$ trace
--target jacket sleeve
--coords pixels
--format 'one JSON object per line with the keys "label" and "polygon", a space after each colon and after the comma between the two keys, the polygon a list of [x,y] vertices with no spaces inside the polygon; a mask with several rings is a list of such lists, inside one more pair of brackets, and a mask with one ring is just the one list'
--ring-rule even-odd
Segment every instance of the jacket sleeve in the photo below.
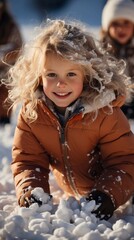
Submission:
{"label": "jacket sleeve", "polygon": [[50,193],[48,181],[49,175],[49,158],[45,150],[38,141],[32,132],[30,127],[26,122],[23,117],[20,113],[18,120],[17,126],[15,132],[13,145],[12,152],[12,160],[11,167],[15,183],[16,191],[16,193],[18,201],[24,192],[24,189],[31,188],[39,187],[43,188],[45,192],[49,194]]}
{"label": "jacket sleeve", "polygon": [[100,138],[99,136],[100,141],[99,142],[102,159],[103,173],[97,181],[95,185],[95,189],[102,191],[110,195],[116,207],[116,208],[121,205],[125,203],[131,197],[134,192],[134,136],[130,129],[128,121],[124,115],[119,108],[113,108],[113,114],[106,116],[101,123],[100,132],[99,131]]}

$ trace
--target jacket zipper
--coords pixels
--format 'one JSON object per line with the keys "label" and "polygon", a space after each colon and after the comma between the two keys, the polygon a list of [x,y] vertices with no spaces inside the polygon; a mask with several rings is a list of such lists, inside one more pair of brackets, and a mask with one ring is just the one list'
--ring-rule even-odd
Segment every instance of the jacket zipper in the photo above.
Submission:
{"label": "jacket zipper", "polygon": [[67,179],[72,190],[75,194],[77,196],[79,196],[79,194],[77,190],[76,186],[74,182],[72,174],[71,175],[72,170],[70,165],[67,159],[68,156],[67,151],[67,146],[65,136],[65,127],[60,127],[61,139],[62,148],[63,154],[63,159],[65,167],[66,175]]}

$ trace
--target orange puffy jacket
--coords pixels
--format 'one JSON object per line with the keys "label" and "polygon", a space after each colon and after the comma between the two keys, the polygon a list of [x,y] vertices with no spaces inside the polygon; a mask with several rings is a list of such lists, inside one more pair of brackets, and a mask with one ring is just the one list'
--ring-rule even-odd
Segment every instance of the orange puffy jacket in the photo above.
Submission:
{"label": "orange puffy jacket", "polygon": [[87,195],[93,188],[104,192],[110,195],[116,207],[116,208],[126,202],[134,192],[134,136],[130,129],[128,121],[118,106],[121,104],[120,101],[114,100],[113,114],[107,114],[106,108],[102,108],[98,110],[98,117],[92,122],[92,113],[88,113],[83,116],[81,112],[79,112],[68,119],[65,127],[62,127],[54,113],[52,113],[44,103],[40,100],[38,104],[38,119],[31,123],[25,118],[24,109],[22,108],[18,121],[17,127],[15,132],[13,148],[13,153],[12,170],[15,182],[16,190],[18,201],[22,195],[24,189],[30,186],[33,188],[38,187],[42,187],[46,193],[50,193],[49,184],[49,174],[50,168],[55,176],[56,180],[61,188],[69,195],[79,197]]}

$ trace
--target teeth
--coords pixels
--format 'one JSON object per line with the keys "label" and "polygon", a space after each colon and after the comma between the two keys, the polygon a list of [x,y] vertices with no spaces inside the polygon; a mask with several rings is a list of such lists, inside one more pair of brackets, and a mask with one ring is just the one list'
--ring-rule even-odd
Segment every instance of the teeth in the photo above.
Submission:
{"label": "teeth", "polygon": [[68,94],[66,93],[55,93],[60,96],[64,96]]}

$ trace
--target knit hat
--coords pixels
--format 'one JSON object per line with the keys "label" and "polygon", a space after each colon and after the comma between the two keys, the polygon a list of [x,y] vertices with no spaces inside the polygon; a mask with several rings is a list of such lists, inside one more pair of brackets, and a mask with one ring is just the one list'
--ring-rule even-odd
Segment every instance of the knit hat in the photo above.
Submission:
{"label": "knit hat", "polygon": [[102,28],[104,31],[108,31],[109,25],[110,27],[111,22],[119,18],[124,18],[129,20],[133,22],[134,22],[134,1],[132,0],[107,0],[107,2],[104,7],[102,13]]}

